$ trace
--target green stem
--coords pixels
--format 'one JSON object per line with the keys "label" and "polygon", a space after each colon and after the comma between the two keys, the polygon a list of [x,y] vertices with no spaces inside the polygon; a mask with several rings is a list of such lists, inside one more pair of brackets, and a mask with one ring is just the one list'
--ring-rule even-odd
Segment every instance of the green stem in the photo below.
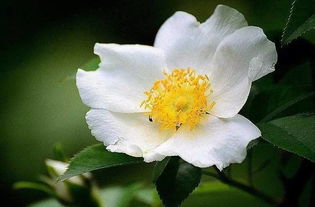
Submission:
{"label": "green stem", "polygon": [[218,174],[213,173],[205,171],[203,171],[203,174],[209,176],[213,177],[228,185],[235,187],[252,195],[257,197],[266,202],[273,205],[277,205],[279,204],[275,199],[256,189],[241,183],[231,179],[225,176],[223,173],[216,169]]}
{"label": "green stem", "polygon": [[248,151],[248,156],[247,154],[248,160],[248,166],[247,170],[248,182],[251,187],[253,187],[253,180],[252,165],[252,151]]}

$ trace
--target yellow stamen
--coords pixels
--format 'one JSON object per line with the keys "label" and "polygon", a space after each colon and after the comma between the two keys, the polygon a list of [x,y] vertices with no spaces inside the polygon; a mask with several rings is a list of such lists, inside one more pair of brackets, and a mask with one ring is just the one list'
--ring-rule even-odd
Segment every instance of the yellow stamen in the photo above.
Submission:
{"label": "yellow stamen", "polygon": [[212,92],[210,86],[209,78],[205,75],[196,75],[196,71],[189,68],[187,69],[175,69],[169,74],[164,72],[165,79],[159,80],[155,82],[150,90],[145,92],[147,98],[141,103],[141,107],[151,110],[147,114],[153,122],[159,123],[162,130],[163,129],[178,129],[181,125],[186,125],[193,129],[206,115],[215,105],[215,101],[209,101],[209,97]]}

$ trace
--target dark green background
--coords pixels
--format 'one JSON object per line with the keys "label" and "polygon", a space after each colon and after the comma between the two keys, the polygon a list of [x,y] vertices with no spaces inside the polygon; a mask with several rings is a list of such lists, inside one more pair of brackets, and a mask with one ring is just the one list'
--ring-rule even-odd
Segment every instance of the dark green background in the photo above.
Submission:
{"label": "dark green background", "polygon": [[[279,44],[280,35],[287,19],[291,1],[285,0],[157,0],[147,0],[75,1],[38,1],[34,0],[22,1],[3,0],[0,4],[1,39],[0,62],[0,161],[1,168],[0,175],[0,192],[7,206],[21,206],[41,195],[25,192],[15,192],[10,187],[13,182],[21,180],[35,180],[40,173],[45,173],[44,159],[52,156],[52,151],[54,143],[61,143],[67,154],[71,155],[83,147],[96,142],[87,127],[84,117],[88,109],[81,103],[75,84],[74,75],[77,69],[93,57],[93,47],[96,42],[109,43],[135,43],[152,45],[157,31],[163,22],[176,11],[181,10],[191,13],[201,21],[209,17],[217,4],[225,4],[235,8],[244,14],[250,25],[262,27],[269,38]],[[314,32],[310,32],[301,40],[295,41],[291,46],[279,50],[279,63],[274,77],[279,79],[294,65],[302,61],[315,47],[308,42],[315,43]],[[117,183],[123,175],[123,171],[116,176],[111,176],[121,168],[113,170],[107,170],[107,180],[103,179],[103,183]],[[129,181],[142,179],[138,170],[129,166],[128,171]],[[141,168],[146,179],[150,178],[150,166],[145,166]],[[272,181],[262,178],[257,181],[266,186],[273,185]],[[265,156],[263,152],[261,157]]]}

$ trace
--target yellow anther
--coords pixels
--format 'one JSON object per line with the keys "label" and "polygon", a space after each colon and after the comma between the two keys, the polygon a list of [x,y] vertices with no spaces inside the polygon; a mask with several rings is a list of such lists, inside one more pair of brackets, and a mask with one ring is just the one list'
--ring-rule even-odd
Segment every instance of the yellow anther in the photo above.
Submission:
{"label": "yellow anther", "polygon": [[159,123],[162,129],[173,129],[177,130],[181,125],[186,125],[193,129],[210,110],[214,107],[215,103],[214,101],[210,101],[212,91],[210,87],[209,78],[205,75],[197,75],[194,69],[189,68],[187,69],[175,69],[169,74],[164,72],[165,79],[156,81],[150,90],[145,92],[147,98],[140,104],[150,111],[147,114],[153,122]]}

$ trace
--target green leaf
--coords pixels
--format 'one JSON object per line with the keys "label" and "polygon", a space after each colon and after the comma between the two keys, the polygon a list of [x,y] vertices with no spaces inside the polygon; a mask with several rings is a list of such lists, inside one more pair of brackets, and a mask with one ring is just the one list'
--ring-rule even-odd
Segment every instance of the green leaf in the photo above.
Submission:
{"label": "green leaf", "polygon": [[[262,123],[273,119],[296,114],[303,113],[315,112],[312,106],[315,103],[311,96],[314,96],[314,90],[310,87],[301,87],[286,85],[273,85],[275,86],[266,89],[262,88],[259,93],[255,97],[252,102],[250,107],[245,115],[251,120],[257,123],[258,122]],[[263,108],[261,103],[264,103]]]}
{"label": "green leaf", "polygon": [[113,153],[106,150],[103,144],[98,144],[94,145],[88,147],[77,154],[73,157],[66,172],[62,176],[58,178],[58,181],[63,181],[72,177],[78,175],[91,171],[99,169],[130,164],[139,163],[143,160],[140,158],[131,157],[125,154],[119,153]]}
{"label": "green leaf", "polygon": [[292,3],[291,9],[289,15],[285,28],[284,28],[281,41],[282,45],[288,44],[293,40],[301,36],[307,32],[315,28],[315,0],[294,0]]}
{"label": "green leaf", "polygon": [[313,69],[311,61],[308,60],[291,68],[290,69],[283,77],[283,78],[279,80],[279,84],[284,85],[288,85],[298,87],[312,86],[313,80]]}
{"label": "green leaf", "polygon": [[34,203],[29,205],[28,207],[64,207],[64,206],[60,204],[57,200],[53,199],[50,199],[46,200]]}
{"label": "green leaf", "polygon": [[201,183],[191,195],[190,197],[183,202],[182,206],[185,207],[243,207],[271,207],[271,205],[266,203],[258,198],[251,195],[243,191],[218,181],[207,181]]}
{"label": "green leaf", "polygon": [[157,180],[160,176],[164,170],[168,163],[170,159],[170,157],[167,157],[161,161],[156,163],[154,167],[153,174],[153,183],[156,183]]}
{"label": "green leaf", "polygon": [[296,97],[295,97],[281,105],[276,108],[271,112],[264,117],[261,121],[261,122],[265,122],[272,119],[272,118],[276,117],[276,116],[290,107],[302,101],[315,95],[315,92],[308,92],[303,94],[302,94]]}
{"label": "green leaf", "polygon": [[54,192],[46,185],[39,183],[28,182],[22,181],[23,182],[18,182],[13,185],[13,188],[18,189],[29,189],[41,191],[48,194],[49,195],[54,195]]}
{"label": "green leaf", "polygon": [[177,157],[172,157],[169,161],[167,165],[162,173],[159,177],[156,182],[156,187],[160,197],[166,207],[179,207],[183,200],[187,198],[190,193],[198,186],[201,178],[201,169],[194,166],[182,160]]}
{"label": "green leaf", "polygon": [[278,147],[287,151],[297,154],[310,160],[315,162],[315,115],[309,114],[302,114],[298,115],[290,116],[278,119],[259,125],[262,132],[262,138],[273,144]]}

